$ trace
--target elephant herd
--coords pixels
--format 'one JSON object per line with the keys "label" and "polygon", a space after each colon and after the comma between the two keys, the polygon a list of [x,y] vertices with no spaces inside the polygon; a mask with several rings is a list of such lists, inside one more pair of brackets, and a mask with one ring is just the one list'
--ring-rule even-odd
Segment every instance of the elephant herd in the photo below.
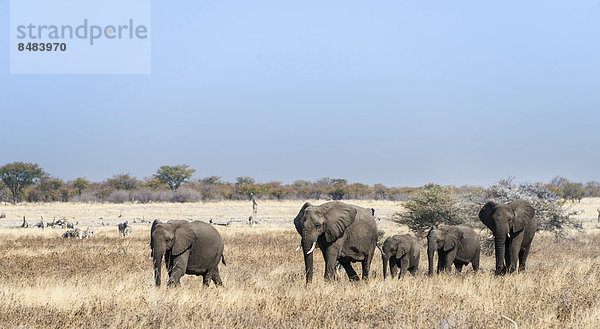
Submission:
{"label": "elephant herd", "polygon": [[[378,234],[376,222],[372,210],[338,201],[332,201],[319,205],[305,203],[294,220],[295,228],[300,235],[305,267],[306,282],[310,283],[313,276],[313,252],[317,246],[321,250],[325,263],[325,279],[335,279],[337,263],[342,266],[351,281],[361,280],[350,263],[360,262],[362,267],[362,279],[367,280],[376,246],[381,250],[384,278],[388,278],[388,268],[392,277],[404,275],[407,271],[413,274],[418,270],[421,245],[420,239],[408,235],[397,235],[387,238],[381,247],[377,244]],[[225,264],[223,240],[217,230],[209,224],[198,221],[175,220],[164,223],[157,220],[152,224],[150,245],[152,250],[155,284],[160,286],[162,261],[164,257],[169,278],[168,285],[177,285],[184,274],[203,275],[203,285],[208,286],[211,280],[218,286],[222,285],[218,267],[220,263]],[[536,229],[533,207],[525,200],[516,200],[502,205],[491,201],[486,203],[479,213],[479,218],[493,233],[495,241],[496,275],[508,273],[525,270],[527,257]],[[478,234],[470,227],[459,225],[433,228],[427,234],[428,272],[431,276],[434,271],[434,253],[438,253],[437,272],[449,271],[453,263],[459,273],[465,265],[471,263],[474,271],[479,271],[480,243]]]}

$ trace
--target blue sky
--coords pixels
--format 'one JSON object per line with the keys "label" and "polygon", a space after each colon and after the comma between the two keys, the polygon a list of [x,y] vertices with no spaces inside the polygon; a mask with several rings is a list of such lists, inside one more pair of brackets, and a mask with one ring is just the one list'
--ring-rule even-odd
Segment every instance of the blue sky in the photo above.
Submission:
{"label": "blue sky", "polygon": [[5,64],[0,72],[0,164],[15,161],[37,162],[52,175],[68,180],[82,175],[97,181],[122,172],[142,177],[151,175],[160,165],[186,163],[197,170],[195,178],[217,175],[229,180],[245,174],[263,182],[336,177],[371,184],[422,185],[427,183],[489,185],[509,175],[520,181],[547,181],[557,174],[576,181],[600,180],[600,1],[377,1],[188,1],[173,3],[152,1],[152,73],[148,75],[9,75],[9,0],[1,0],[0,61]]}

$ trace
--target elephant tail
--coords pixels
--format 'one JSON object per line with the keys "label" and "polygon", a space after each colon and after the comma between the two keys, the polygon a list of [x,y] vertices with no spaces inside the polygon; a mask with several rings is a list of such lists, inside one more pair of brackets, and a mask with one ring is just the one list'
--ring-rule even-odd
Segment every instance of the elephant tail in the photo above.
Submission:
{"label": "elephant tail", "polygon": [[224,263],[222,264],[226,266],[227,265],[223,254],[221,257],[221,262]]}
{"label": "elephant tail", "polygon": [[380,251],[385,258],[385,254],[384,251],[382,249],[382,248],[378,242],[376,245],[377,247]]}

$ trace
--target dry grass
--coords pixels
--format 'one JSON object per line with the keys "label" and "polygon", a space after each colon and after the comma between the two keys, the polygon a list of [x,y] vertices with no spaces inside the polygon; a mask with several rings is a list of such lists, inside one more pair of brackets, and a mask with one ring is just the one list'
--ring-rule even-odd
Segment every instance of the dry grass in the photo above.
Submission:
{"label": "dry grass", "polygon": [[[0,226],[13,226],[21,224],[24,215],[30,224],[39,223],[41,216],[47,221],[52,219],[66,218],[70,221],[78,221],[86,225],[91,224],[100,225],[104,223],[114,224],[126,220],[140,219],[151,220],[158,219],[165,220],[178,218],[183,219],[211,219],[223,221],[230,220],[247,220],[252,213],[252,203],[248,201],[224,201],[220,202],[170,203],[135,204],[130,203],[122,204],[98,203],[21,203],[16,205],[6,204],[0,205],[0,212],[6,213],[6,219],[0,220]],[[257,219],[264,221],[288,221],[294,218],[305,201],[291,200],[282,201],[258,200],[258,212]],[[376,209],[376,216],[383,218],[389,218],[396,212],[402,209],[400,202],[390,201],[358,200],[352,200],[348,202],[365,207]],[[310,201],[319,205],[325,201]]]}
{"label": "dry grass", "polygon": [[[512,328],[511,324],[503,315],[517,322],[520,328],[596,328],[600,320],[600,233],[595,224],[587,224],[586,232],[574,233],[569,238],[556,244],[552,236],[535,236],[528,272],[504,277],[493,277],[493,257],[483,255],[480,274],[470,272],[432,277],[426,276],[426,252],[422,248],[421,269],[417,276],[383,282],[381,276],[381,262],[378,250],[372,266],[372,279],[368,282],[351,283],[344,278],[336,282],[323,282],[324,265],[320,252],[316,251],[315,283],[305,288],[302,255],[294,250],[300,239],[289,221],[247,226],[218,227],[225,241],[225,255],[228,265],[219,267],[226,288],[202,288],[201,277],[184,276],[179,288],[154,287],[149,256],[149,224],[135,225],[132,237],[119,237],[116,227],[98,227],[94,238],[87,240],[61,239],[61,229],[0,229],[0,328],[14,328],[18,326],[41,328],[84,328],[295,327],[342,327],[365,328],[378,327],[431,328]],[[381,221],[380,226],[389,235],[404,231],[393,223]],[[289,213],[280,209],[272,212]]]}

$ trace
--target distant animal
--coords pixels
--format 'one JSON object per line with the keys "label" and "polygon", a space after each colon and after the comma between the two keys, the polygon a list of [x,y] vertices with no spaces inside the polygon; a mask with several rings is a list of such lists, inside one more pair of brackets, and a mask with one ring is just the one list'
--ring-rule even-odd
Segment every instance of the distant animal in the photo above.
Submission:
{"label": "distant animal", "polygon": [[28,228],[29,226],[28,222],[26,220],[25,216],[23,216],[23,221],[21,227],[24,228]]}
{"label": "distant animal", "polygon": [[491,230],[494,236],[496,265],[495,268],[495,275],[501,275],[507,273],[511,273],[517,270],[517,261],[519,273],[525,270],[528,254],[537,228],[537,224],[535,218],[535,210],[528,201],[519,199],[503,204],[498,204],[492,201],[487,202],[482,208],[479,213],[479,220]]}
{"label": "distant animal", "polygon": [[60,219],[58,220],[54,220],[52,224],[52,226],[53,228],[59,226],[57,227],[63,228],[63,229],[68,227],[69,223],[69,221],[65,219]]}
{"label": "distant animal", "polygon": [[254,196],[252,192],[250,194],[252,203],[252,207],[253,211],[251,216],[249,216],[249,224],[254,224],[255,220],[253,219],[256,217],[258,208],[258,205]]}
{"label": "distant animal", "polygon": [[480,243],[479,236],[472,228],[461,225],[457,226],[442,226],[438,228],[432,228],[429,232],[427,237],[429,270],[429,275],[433,275],[434,253],[438,251],[438,261],[437,272],[450,271],[453,263],[455,265],[457,272],[461,272],[463,266],[471,263],[474,271],[478,271],[480,258]]}
{"label": "distant animal", "polygon": [[0,219],[5,218],[6,218],[6,214],[3,212],[1,212],[0,215]]}
{"label": "distant animal", "polygon": [[375,217],[375,209],[374,208],[370,208],[371,212],[373,217]]}
{"label": "distant animal", "polygon": [[[418,239],[408,234],[403,235],[395,235],[386,239],[381,248],[384,279],[388,279],[388,266],[392,278],[397,277],[399,278],[404,275],[405,275],[408,270],[412,275],[416,273],[419,266],[421,243]],[[400,269],[400,272],[398,276],[398,269]]]}
{"label": "distant animal", "polygon": [[82,234],[80,229],[75,229],[71,230],[68,230],[63,233],[62,238],[79,238],[81,239]]}
{"label": "distant animal", "polygon": [[94,234],[92,226],[88,226],[86,230],[82,230],[78,228],[72,229],[74,230],[69,230],[64,233],[63,232],[62,238],[73,238],[84,239],[91,238]]}
{"label": "distant animal", "polygon": [[598,208],[597,211],[598,211],[598,215],[597,222],[600,223],[600,208]]}
{"label": "distant animal", "polygon": [[45,229],[46,225],[46,224],[44,220],[42,216],[40,222],[36,223],[35,226],[40,228]]}
{"label": "distant animal", "polygon": [[338,201],[332,201],[316,206],[307,202],[301,208],[294,220],[295,227],[301,238],[301,245],[304,256],[306,279],[306,283],[311,283],[313,274],[313,252],[317,245],[321,249],[325,262],[325,272],[324,276],[326,280],[336,278],[335,269],[336,261],[342,265],[351,281],[359,280],[358,275],[351,266],[351,262],[362,262],[362,280],[368,279],[370,267],[378,235],[376,222],[370,210]]}
{"label": "distant animal", "polygon": [[203,285],[208,286],[211,280],[218,286],[222,285],[218,267],[220,262],[226,265],[223,254],[224,244],[219,232],[211,225],[201,221],[173,220],[166,222],[156,220],[152,223],[150,238],[150,245],[152,253],[155,283],[159,287],[161,283],[161,271],[163,255],[165,260],[167,271],[169,275],[167,286],[178,285],[183,274],[203,275]]}
{"label": "distant animal", "polygon": [[85,236],[88,238],[89,238],[93,237],[94,233],[94,227],[92,226],[88,226],[85,232]]}
{"label": "distant animal", "polygon": [[122,236],[126,236],[132,232],[132,228],[131,227],[127,221],[124,222],[119,224],[118,223],[118,228],[119,232]]}
{"label": "distant animal", "polygon": [[77,227],[78,223],[78,222],[73,223],[69,222],[67,222],[66,225],[67,228],[74,229],[76,225]]}

